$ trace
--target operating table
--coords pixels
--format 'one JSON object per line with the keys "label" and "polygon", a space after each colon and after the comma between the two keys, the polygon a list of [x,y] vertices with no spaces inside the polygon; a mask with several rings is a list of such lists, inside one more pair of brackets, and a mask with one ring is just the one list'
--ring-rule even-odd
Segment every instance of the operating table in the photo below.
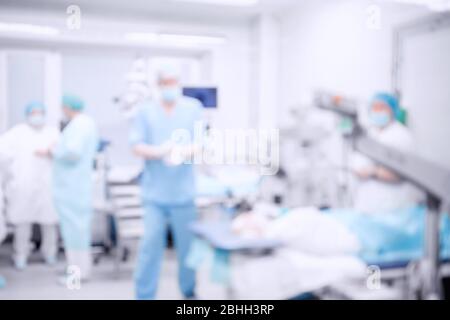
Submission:
{"label": "operating table", "polygon": [[411,270],[418,275],[419,287],[417,294],[419,298],[430,299],[437,299],[442,296],[441,285],[441,278],[444,268],[440,268],[444,262],[440,256],[440,233],[439,229],[440,215],[449,212],[450,206],[450,171],[419,156],[405,153],[382,144],[369,137],[365,131],[359,124],[355,104],[335,98],[327,94],[320,93],[316,97],[316,104],[320,108],[340,114],[344,118],[351,120],[352,128],[344,135],[355,149],[383,166],[388,168],[404,179],[418,187],[425,192],[427,210],[425,226],[425,245],[423,258],[418,261],[404,261],[388,265],[379,265],[388,273],[393,270]]}

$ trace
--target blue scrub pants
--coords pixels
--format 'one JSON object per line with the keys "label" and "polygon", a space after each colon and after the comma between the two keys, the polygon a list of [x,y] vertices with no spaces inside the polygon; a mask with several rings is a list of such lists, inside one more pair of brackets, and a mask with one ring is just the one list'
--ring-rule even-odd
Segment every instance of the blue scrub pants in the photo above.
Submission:
{"label": "blue scrub pants", "polygon": [[167,242],[167,226],[171,225],[179,265],[178,274],[178,279],[181,292],[187,298],[194,296],[195,282],[195,272],[186,266],[186,260],[191,243],[194,237],[192,233],[188,230],[190,224],[196,220],[197,216],[195,204],[192,202],[182,205],[163,205],[145,201],[144,206],[145,211],[144,216],[144,226],[145,232],[140,244],[137,268],[135,272],[135,279],[136,297],[140,300],[147,300],[154,299],[156,295],[161,264]]}

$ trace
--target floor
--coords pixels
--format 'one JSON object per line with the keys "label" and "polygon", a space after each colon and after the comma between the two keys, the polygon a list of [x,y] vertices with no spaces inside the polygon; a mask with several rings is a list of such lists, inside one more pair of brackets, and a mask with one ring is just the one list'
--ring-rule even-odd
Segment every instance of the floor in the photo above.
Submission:
{"label": "floor", "polygon": [[[122,267],[119,274],[115,273],[112,259],[104,256],[94,268],[92,280],[82,284],[80,290],[71,290],[60,284],[58,280],[64,272],[65,266],[62,255],[55,267],[49,267],[42,263],[38,253],[33,253],[28,268],[23,271],[18,271],[13,268],[10,256],[10,248],[3,246],[0,249],[0,275],[6,279],[6,287],[0,290],[0,300],[11,299],[25,299],[29,300],[42,299],[60,299],[69,300],[73,299],[102,300],[123,300],[134,299],[134,288],[132,279],[134,264],[134,256]],[[162,272],[157,299],[173,300],[181,299],[176,280],[177,266],[176,258],[173,251],[167,250],[162,268]]]}

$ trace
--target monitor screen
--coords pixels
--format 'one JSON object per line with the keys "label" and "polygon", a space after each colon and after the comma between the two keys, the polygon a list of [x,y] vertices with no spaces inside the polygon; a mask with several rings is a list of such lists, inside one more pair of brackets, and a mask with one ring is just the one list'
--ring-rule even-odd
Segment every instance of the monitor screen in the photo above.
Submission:
{"label": "monitor screen", "polygon": [[217,88],[199,88],[189,87],[183,89],[183,95],[194,98],[200,100],[205,108],[217,108]]}

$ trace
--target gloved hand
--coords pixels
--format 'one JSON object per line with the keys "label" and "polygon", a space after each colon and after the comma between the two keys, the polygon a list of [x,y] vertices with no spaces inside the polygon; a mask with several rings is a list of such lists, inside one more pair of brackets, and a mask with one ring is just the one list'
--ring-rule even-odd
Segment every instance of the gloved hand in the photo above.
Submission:
{"label": "gloved hand", "polygon": [[155,147],[155,152],[159,158],[164,159],[169,155],[170,155],[174,147],[174,145],[172,141],[168,141],[157,147]]}
{"label": "gloved hand", "polygon": [[153,145],[141,144],[134,146],[133,150],[135,154],[147,160],[163,160],[170,154],[173,147],[173,142],[169,141],[157,146]]}
{"label": "gloved hand", "polygon": [[181,165],[187,161],[191,157],[192,153],[192,147],[188,146],[186,146],[174,145],[171,150],[164,159],[164,162],[169,166],[177,166]]}

